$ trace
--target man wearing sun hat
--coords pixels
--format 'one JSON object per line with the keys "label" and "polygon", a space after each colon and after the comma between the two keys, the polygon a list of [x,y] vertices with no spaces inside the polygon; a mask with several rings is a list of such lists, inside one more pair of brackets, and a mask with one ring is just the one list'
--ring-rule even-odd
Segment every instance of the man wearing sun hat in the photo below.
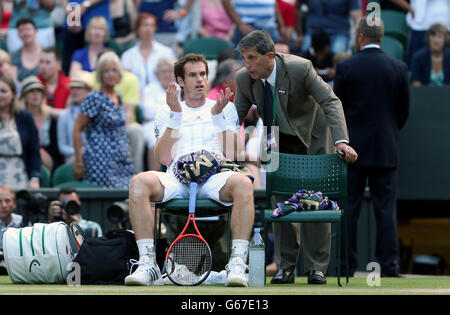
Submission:
{"label": "man wearing sun hat", "polygon": [[[62,111],[58,119],[57,129],[58,139],[58,146],[59,150],[64,157],[65,163],[73,162],[74,151],[73,144],[72,132],[75,120],[80,110],[80,105],[86,97],[92,90],[94,85],[94,81],[91,73],[84,71],[79,71],[71,80],[67,87],[70,88],[70,96],[69,101],[71,105]],[[85,144],[85,137],[82,132],[82,143]]]}

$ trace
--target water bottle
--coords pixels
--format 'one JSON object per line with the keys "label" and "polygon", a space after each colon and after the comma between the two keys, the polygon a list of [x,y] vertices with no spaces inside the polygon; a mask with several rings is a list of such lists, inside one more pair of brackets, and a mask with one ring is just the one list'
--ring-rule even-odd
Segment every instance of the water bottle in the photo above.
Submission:
{"label": "water bottle", "polygon": [[254,234],[252,239],[249,244],[249,286],[264,286],[265,282],[265,247],[263,239],[261,236],[259,228],[254,228]]}

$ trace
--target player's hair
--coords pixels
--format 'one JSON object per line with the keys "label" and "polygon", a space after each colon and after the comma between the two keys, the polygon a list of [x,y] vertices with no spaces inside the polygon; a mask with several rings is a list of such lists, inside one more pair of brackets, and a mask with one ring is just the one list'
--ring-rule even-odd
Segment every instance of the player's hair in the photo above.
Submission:
{"label": "player's hair", "polygon": [[369,43],[381,43],[383,38],[384,30],[384,24],[382,20],[376,17],[366,16],[361,18],[357,26],[357,34],[363,34]]}
{"label": "player's hair", "polygon": [[254,47],[259,53],[264,55],[269,52],[275,53],[274,43],[270,35],[266,32],[262,30],[257,30],[252,32],[247,35],[238,43],[237,48],[240,51],[250,48]]}
{"label": "player's hair", "polygon": [[208,64],[204,55],[199,54],[195,54],[189,53],[182,57],[176,62],[175,63],[174,68],[174,72],[175,78],[176,78],[180,77],[184,79],[185,77],[185,64],[189,63],[189,62],[193,63],[200,62],[204,63],[207,76],[209,73]]}

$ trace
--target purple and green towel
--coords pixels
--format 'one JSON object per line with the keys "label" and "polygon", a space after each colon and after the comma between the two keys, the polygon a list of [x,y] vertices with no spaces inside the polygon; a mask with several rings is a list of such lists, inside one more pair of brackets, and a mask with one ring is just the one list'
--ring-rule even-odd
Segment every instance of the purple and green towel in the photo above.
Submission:
{"label": "purple and green towel", "polygon": [[325,196],[320,192],[309,191],[305,189],[301,189],[294,194],[291,198],[283,203],[277,203],[277,208],[275,208],[271,214],[271,217],[276,218],[283,216],[295,211],[304,211],[327,210],[339,210],[337,202],[332,200]]}

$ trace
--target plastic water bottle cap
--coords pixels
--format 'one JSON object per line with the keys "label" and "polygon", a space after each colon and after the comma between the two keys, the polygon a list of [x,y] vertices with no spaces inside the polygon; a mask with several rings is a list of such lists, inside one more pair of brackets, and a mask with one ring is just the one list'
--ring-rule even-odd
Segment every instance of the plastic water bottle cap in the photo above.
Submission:
{"label": "plastic water bottle cap", "polygon": [[260,231],[260,228],[254,228],[254,232],[257,233],[261,232]]}

